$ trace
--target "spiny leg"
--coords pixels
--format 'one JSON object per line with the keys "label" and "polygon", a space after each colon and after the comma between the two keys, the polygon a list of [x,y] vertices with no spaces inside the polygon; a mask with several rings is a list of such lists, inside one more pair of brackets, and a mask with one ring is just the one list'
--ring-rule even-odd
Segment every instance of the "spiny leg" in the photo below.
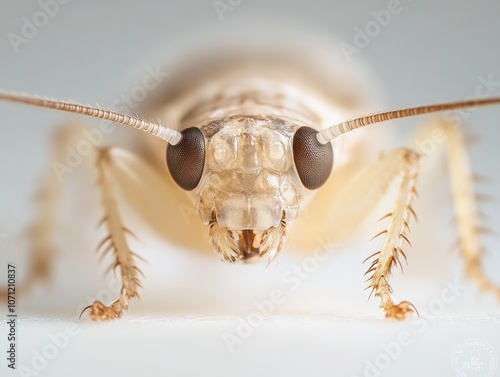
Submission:
{"label": "spiny leg", "polygon": [[112,166],[111,151],[108,149],[99,149],[97,155],[97,165],[99,176],[99,186],[101,190],[103,208],[105,213],[102,222],[107,228],[109,235],[102,241],[98,247],[104,253],[113,252],[115,261],[111,268],[114,270],[119,266],[122,283],[120,296],[108,306],[97,300],[91,305],[85,308],[82,313],[88,311],[92,320],[108,320],[119,318],[128,307],[129,300],[134,297],[138,297],[138,290],[141,285],[138,276],[140,272],[134,261],[135,254],[131,251],[126,238],[126,233],[131,233],[123,224],[114,195],[112,175]]}
{"label": "spiny leg", "polygon": [[416,216],[411,206],[416,193],[415,189],[420,160],[420,155],[409,149],[399,149],[383,157],[383,159],[391,158],[399,162],[395,171],[388,170],[385,176],[396,190],[396,196],[392,211],[381,219],[389,218],[387,229],[381,232],[374,237],[386,235],[380,251],[369,256],[365,261],[374,258],[366,273],[371,275],[367,280],[372,291],[381,301],[381,306],[387,318],[404,319],[408,313],[416,311],[415,307],[408,301],[403,301],[398,304],[394,303],[392,297],[392,289],[388,281],[392,268],[398,265],[402,266],[400,256],[406,260],[406,256],[403,250],[404,243],[410,243],[407,236],[410,218]]}
{"label": "spiny leg", "polygon": [[474,179],[467,151],[467,146],[466,139],[461,129],[457,126],[441,120],[437,126],[441,128],[446,135],[448,159],[448,163],[456,217],[456,221],[459,237],[459,246],[465,262],[465,272],[466,276],[476,282],[480,289],[494,292],[500,300],[500,288],[491,282],[485,275],[481,265],[481,258],[483,247],[480,241],[480,233],[485,229],[481,227],[478,208],[478,197],[474,191]]}
{"label": "spiny leg", "polygon": [[[410,203],[415,195],[415,183],[419,165],[420,155],[408,149],[395,149],[383,155],[360,171],[353,175],[351,169],[345,173],[345,179],[340,179],[337,175],[337,182],[342,181],[342,188],[338,190],[328,206],[334,216],[329,218],[325,221],[330,234],[334,228],[336,233],[341,232],[340,239],[350,236],[369,216],[391,187],[397,190],[398,194],[395,205],[395,209],[383,218],[392,220],[390,228],[378,234],[385,234],[387,239],[383,250],[373,254],[364,261],[375,258],[367,273],[376,273],[378,278],[369,277],[370,286],[383,301],[383,306],[388,316],[401,319],[414,308],[411,304],[405,301],[397,305],[392,302],[391,295],[391,289],[388,283],[388,277],[391,269],[396,263],[400,264],[400,256],[406,257],[403,251],[403,243],[408,241],[406,233],[409,229],[410,216],[416,217]],[[331,240],[324,233],[317,238]],[[391,248],[391,240],[396,247]]]}
{"label": "spiny leg", "polygon": [[[29,259],[29,266],[26,279],[18,285],[18,292],[21,294],[28,292],[37,281],[48,282],[51,274],[51,265],[55,256],[54,235],[56,228],[57,218],[56,220],[57,206],[61,194],[62,184],[61,176],[56,173],[55,164],[66,160],[66,156],[67,152],[66,148],[81,128],[77,126],[63,125],[56,130],[54,137],[54,143],[50,155],[51,166],[44,174],[35,193],[36,217],[26,232],[28,240]],[[2,299],[6,296],[6,292],[2,290],[1,295]]]}

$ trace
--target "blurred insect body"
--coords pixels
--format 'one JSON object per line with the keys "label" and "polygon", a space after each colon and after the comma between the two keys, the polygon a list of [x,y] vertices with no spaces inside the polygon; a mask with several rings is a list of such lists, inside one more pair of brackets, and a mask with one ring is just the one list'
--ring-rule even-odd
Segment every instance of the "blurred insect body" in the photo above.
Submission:
{"label": "blurred insect body", "polygon": [[[220,259],[232,262],[247,262],[263,258],[272,261],[284,247],[292,223],[300,221],[300,214],[321,195],[327,198],[331,208],[322,208],[322,225],[301,223],[302,232],[314,240],[334,232],[348,236],[359,221],[370,212],[391,187],[395,189],[393,206],[384,218],[388,223],[386,228],[374,237],[385,237],[381,250],[369,256],[368,287],[377,296],[387,317],[401,319],[416,309],[408,301],[394,303],[388,281],[391,269],[405,259],[405,244],[410,244],[408,233],[411,221],[417,216],[412,208],[422,157],[416,150],[404,148],[393,150],[370,165],[366,136],[353,135],[338,137],[355,129],[377,122],[434,112],[500,103],[500,98],[467,101],[386,112],[345,121],[348,115],[363,110],[362,100],[344,87],[335,87],[335,83],[309,79],[315,71],[290,66],[293,59],[271,57],[268,53],[265,59],[237,56],[224,62],[203,60],[204,74],[198,74],[199,65],[192,69],[186,66],[184,77],[155,93],[143,113],[164,120],[164,124],[94,107],[9,93],[0,93],[0,100],[15,102],[81,114],[108,120],[137,129],[156,138],[148,137],[142,158],[118,148],[98,148],[96,156],[104,216],[100,224],[107,228],[108,234],[97,247],[104,253],[114,253],[114,268],[119,267],[122,282],[121,295],[108,306],[98,301],[86,308],[91,318],[105,320],[120,317],[140,288],[139,271],[136,265],[137,255],[130,249],[127,237],[133,231],[126,226],[117,202],[113,182],[121,172],[134,168],[135,181],[148,181],[150,191],[160,193],[151,198],[140,193],[130,198],[130,205],[137,215],[172,239],[192,238],[197,225],[189,224],[190,232],[183,231],[174,213],[179,213],[182,189],[189,194],[198,216],[208,229],[209,239]],[[468,276],[477,281],[482,288],[500,292],[482,273],[480,261],[479,223],[467,150],[460,128],[446,121],[437,121],[422,128],[423,135],[431,135],[437,126],[445,136],[461,247]],[[53,230],[48,223],[35,228],[39,244],[33,262],[33,279],[44,277],[50,262],[50,234]],[[161,202],[176,210],[165,212],[159,223],[151,213]],[[55,206],[57,190],[53,186],[47,199],[47,209]],[[167,176],[165,166],[165,140],[167,144],[166,159],[172,181]],[[168,185],[168,181],[175,182],[179,188]],[[55,153],[62,148],[60,142],[55,148]],[[165,126],[179,125],[179,130]]]}

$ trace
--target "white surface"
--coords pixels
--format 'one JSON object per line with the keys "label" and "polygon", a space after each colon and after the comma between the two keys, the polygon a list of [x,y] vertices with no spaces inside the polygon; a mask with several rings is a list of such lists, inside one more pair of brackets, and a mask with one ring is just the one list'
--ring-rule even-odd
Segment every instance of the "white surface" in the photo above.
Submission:
{"label": "white surface", "polygon": [[[74,320],[79,309],[91,299],[117,290],[103,276],[92,250],[95,244],[93,218],[77,229],[69,226],[63,230],[67,236],[50,293],[41,288],[20,303],[18,364],[31,365],[34,350],[40,351],[51,342],[49,335],[58,333],[69,320],[81,330],[38,375],[43,376],[83,375],[258,375],[364,375],[365,360],[373,361],[383,350],[382,345],[395,340],[401,331],[408,331],[414,341],[397,356],[382,374],[386,376],[453,375],[452,354],[461,341],[476,337],[490,344],[500,357],[500,308],[491,295],[479,294],[470,282],[440,311],[439,300],[447,283],[461,277],[462,266],[456,253],[445,251],[455,236],[450,225],[451,209],[444,181],[421,193],[422,220],[411,236],[414,246],[404,275],[394,273],[395,298],[412,300],[430,326],[423,332],[413,322],[397,323],[383,320],[375,299],[367,302],[362,276],[366,267],[360,263],[374,248],[367,241],[375,228],[354,244],[345,246],[325,262],[295,291],[282,279],[292,267],[303,263],[303,257],[284,253],[278,266],[232,266],[220,263],[210,251],[204,255],[147,241],[145,258],[151,263],[143,267],[146,277],[140,301],[134,301],[125,320],[107,325]],[[356,26],[363,27],[372,19],[370,11],[386,8],[387,2],[286,2],[244,1],[221,23],[211,2],[144,2],[140,4],[72,0],[16,55],[5,37],[0,40],[0,88],[107,105],[133,83],[153,57],[190,49],[182,43],[186,35],[202,38],[209,30],[228,34],[250,19],[257,29],[264,19],[286,23],[352,44]],[[500,6],[497,2],[432,1],[426,2],[402,2],[404,10],[355,58],[367,64],[385,96],[381,102],[388,108],[461,99],[473,94],[480,76],[500,79],[498,39],[500,28],[497,21]],[[1,270],[9,260],[18,263],[20,278],[25,271],[24,248],[17,235],[33,215],[29,198],[46,163],[50,130],[64,118],[55,113],[0,103],[0,129],[2,192],[0,199],[0,232],[8,235],[1,245]],[[480,109],[466,119],[483,138],[471,152],[475,171],[493,179],[479,191],[495,195],[500,184],[498,169],[499,109]],[[224,333],[237,331],[239,322],[255,310],[254,301],[267,300],[274,289],[282,290],[287,300],[232,353],[224,342]],[[21,17],[30,17],[39,10],[37,3],[12,4],[1,0],[0,35],[20,31]],[[499,240],[497,236],[486,240],[489,276],[500,276]],[[486,225],[499,230],[499,201],[482,208],[489,218]],[[418,120],[409,120],[398,131],[402,137],[409,134]],[[80,209],[93,201],[92,197],[77,202]],[[4,345],[6,329],[1,323],[0,338]],[[2,377],[6,368],[2,360]]]}
{"label": "white surface", "polygon": [[[221,337],[221,333],[234,331],[238,324],[238,318],[177,318],[167,317],[126,320],[109,324],[76,323],[76,335],[68,338],[67,345],[55,351],[56,357],[45,364],[40,363],[40,375],[47,376],[81,375],[116,376],[155,375],[194,376],[207,375],[230,376],[240,375],[251,376],[301,375],[322,376],[364,376],[366,365],[383,365],[380,360],[386,360],[381,354],[389,355],[389,365],[379,375],[388,376],[414,375],[453,376],[452,365],[453,345],[458,345],[463,339],[474,338],[488,339],[489,344],[499,350],[500,342],[488,329],[499,326],[498,320],[479,320],[443,318],[429,320],[424,331],[421,324],[409,322],[397,324],[377,319],[326,317],[286,317],[269,318],[242,344],[231,354]],[[43,355],[45,344],[53,342],[49,336],[65,332],[67,325],[75,322],[41,320],[43,321],[21,321],[19,325],[25,340],[19,344],[19,352],[23,366],[31,367],[36,350]],[[397,347],[394,343],[403,337],[405,346]],[[378,375],[376,371],[366,375]]]}

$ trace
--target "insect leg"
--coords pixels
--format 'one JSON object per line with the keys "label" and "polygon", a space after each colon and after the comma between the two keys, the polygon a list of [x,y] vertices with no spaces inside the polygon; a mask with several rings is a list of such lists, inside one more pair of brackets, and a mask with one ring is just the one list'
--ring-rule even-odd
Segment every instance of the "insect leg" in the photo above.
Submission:
{"label": "insect leg", "polygon": [[388,218],[389,223],[386,229],[378,234],[373,238],[384,235],[385,238],[381,250],[366,259],[373,259],[366,273],[371,275],[367,280],[372,291],[381,301],[381,306],[387,318],[404,319],[406,315],[416,310],[412,304],[406,301],[395,304],[392,299],[392,290],[388,280],[393,267],[401,264],[400,257],[406,258],[403,248],[404,243],[410,243],[407,237],[408,225],[411,217],[415,215],[411,205],[416,192],[415,187],[420,164],[420,155],[410,149],[401,148],[393,151],[381,158],[380,163],[389,165],[385,178],[391,182],[391,186],[395,189],[396,196],[392,210],[383,218]]}
{"label": "insect leg", "polygon": [[141,286],[138,276],[140,272],[135,263],[136,256],[130,248],[127,241],[126,234],[131,232],[124,226],[115,197],[115,191],[113,185],[113,170],[112,149],[100,148],[97,152],[97,167],[99,175],[99,186],[101,190],[104,213],[103,222],[109,233],[99,246],[103,253],[110,252],[114,253],[114,259],[113,270],[119,267],[122,281],[120,296],[110,304],[106,305],[99,301],[96,301],[91,305],[85,308],[82,312],[89,312],[91,320],[107,320],[119,318],[128,307],[129,300],[134,297],[138,297],[138,290]]}
{"label": "insect leg", "polygon": [[[54,235],[57,225],[56,214],[62,187],[62,183],[52,168],[45,170],[35,194],[36,212],[36,218],[26,231],[28,242],[29,258],[28,256],[29,264],[26,280],[17,285],[19,294],[26,294],[38,281],[47,282],[50,280],[51,272],[51,265],[55,256]],[[50,161],[64,161],[67,153],[65,148],[78,133],[82,128],[72,125],[63,125],[56,130],[53,146],[50,155]],[[6,292],[2,289],[0,296],[6,298]]]}
{"label": "insect leg", "polygon": [[480,241],[480,235],[487,230],[481,226],[478,208],[478,197],[474,190],[474,178],[467,150],[467,145],[466,138],[462,129],[457,125],[444,121],[429,123],[425,130],[429,135],[432,130],[440,129],[446,136],[445,140],[447,151],[447,158],[454,204],[456,217],[456,224],[458,231],[458,244],[460,248],[461,254],[465,262],[465,275],[477,283],[480,289],[493,291],[500,300],[500,288],[492,283],[485,275],[481,266],[481,259],[483,247]]}
{"label": "insect leg", "polygon": [[399,148],[389,152],[359,171],[356,175],[352,177],[352,168],[347,170],[343,176],[337,169],[335,182],[343,182],[335,190],[335,195],[328,205],[328,213],[322,217],[320,222],[314,223],[314,228],[322,229],[322,223],[330,233],[335,232],[333,238],[323,233],[314,233],[323,239],[341,241],[347,237],[352,237],[354,233],[364,222],[382,199],[388,192],[396,194],[395,201],[392,209],[385,218],[390,222],[387,229],[378,235],[385,235],[385,241],[381,250],[367,258],[372,263],[366,274],[371,274],[368,280],[375,295],[381,298],[383,308],[387,316],[401,319],[413,310],[413,305],[406,301],[395,305],[391,298],[391,289],[387,281],[393,266],[400,263],[400,255],[404,258],[403,249],[404,242],[408,242],[406,233],[410,218],[414,213],[411,205],[415,192],[415,186],[419,169],[420,155],[410,149]]}

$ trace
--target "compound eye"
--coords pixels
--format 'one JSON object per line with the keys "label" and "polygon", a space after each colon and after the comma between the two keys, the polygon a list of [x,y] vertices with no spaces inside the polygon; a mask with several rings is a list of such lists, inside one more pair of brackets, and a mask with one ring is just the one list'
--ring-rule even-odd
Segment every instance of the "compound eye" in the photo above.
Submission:
{"label": "compound eye", "polygon": [[183,189],[187,191],[193,190],[199,183],[203,173],[205,161],[205,141],[203,133],[196,127],[192,127],[186,129],[181,132],[182,138],[178,144],[174,145],[168,145],[166,154],[167,164],[170,173],[175,182]]}
{"label": "compound eye", "polygon": [[296,132],[293,139],[293,155],[295,166],[301,181],[305,188],[312,190],[317,189],[325,183],[331,172],[333,165],[333,150],[330,143],[322,144],[316,138],[318,131],[310,127],[301,127]]}

